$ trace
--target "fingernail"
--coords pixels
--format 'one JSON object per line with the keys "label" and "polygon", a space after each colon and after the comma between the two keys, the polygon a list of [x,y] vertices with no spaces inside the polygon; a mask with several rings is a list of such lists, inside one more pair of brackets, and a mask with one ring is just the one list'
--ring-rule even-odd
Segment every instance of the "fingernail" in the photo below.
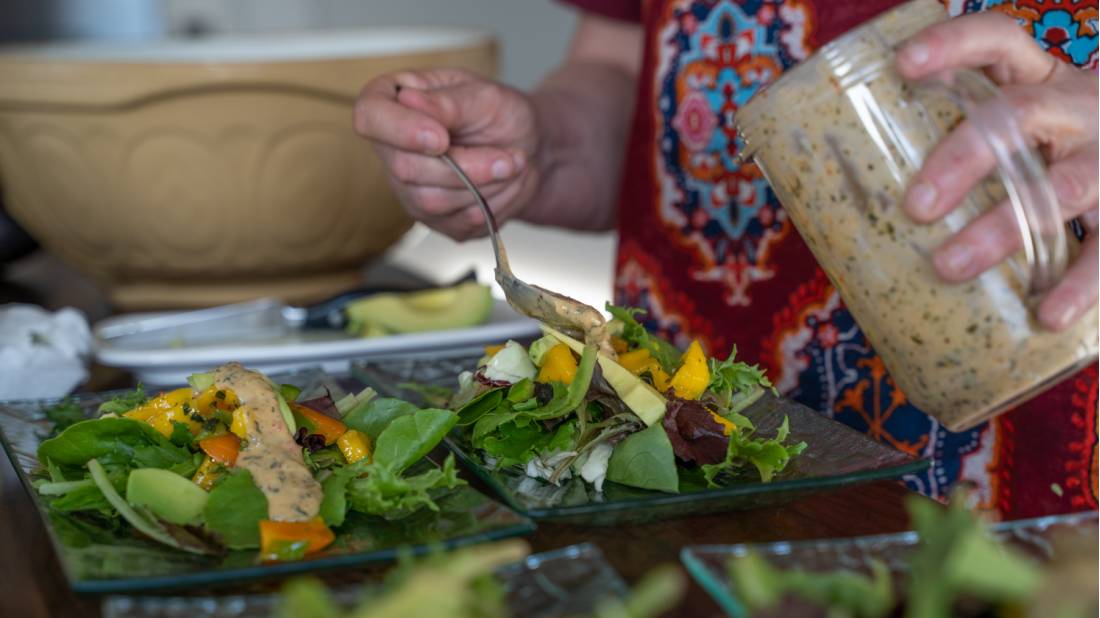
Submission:
{"label": "fingernail", "polygon": [[928,182],[919,182],[909,190],[907,202],[912,215],[921,218],[929,218],[932,216],[937,194],[936,188]]}
{"label": "fingernail", "polygon": [[434,132],[427,130],[422,130],[418,135],[418,139],[422,148],[426,151],[434,153],[440,148],[440,140]]}
{"label": "fingernail", "polygon": [[937,261],[941,271],[950,274],[957,276],[965,276],[968,272],[974,259],[973,251],[966,244],[957,244],[950,247],[938,255]]}
{"label": "fingernail", "polygon": [[925,43],[916,42],[908,45],[902,50],[901,54],[904,61],[914,66],[921,66],[928,62],[930,58],[930,49]]}
{"label": "fingernail", "polygon": [[492,175],[495,180],[501,180],[507,178],[511,173],[511,163],[505,159],[498,159],[491,164],[491,171]]}
{"label": "fingernail", "polygon": [[1076,304],[1071,301],[1066,301],[1064,306],[1057,310],[1049,326],[1052,330],[1062,330],[1068,327],[1076,318],[1078,313]]}

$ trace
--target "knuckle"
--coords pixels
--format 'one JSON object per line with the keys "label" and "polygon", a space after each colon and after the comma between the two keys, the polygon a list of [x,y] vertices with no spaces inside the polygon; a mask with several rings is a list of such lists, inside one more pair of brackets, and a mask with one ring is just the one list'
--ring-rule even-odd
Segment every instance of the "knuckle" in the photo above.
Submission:
{"label": "knuckle", "polygon": [[416,199],[421,209],[432,216],[446,215],[451,209],[452,205],[448,195],[439,189],[433,188],[424,188],[416,191]]}
{"label": "knuckle", "polygon": [[419,172],[417,162],[412,156],[403,153],[399,153],[394,155],[390,164],[390,172],[400,183],[410,183],[416,180]]}

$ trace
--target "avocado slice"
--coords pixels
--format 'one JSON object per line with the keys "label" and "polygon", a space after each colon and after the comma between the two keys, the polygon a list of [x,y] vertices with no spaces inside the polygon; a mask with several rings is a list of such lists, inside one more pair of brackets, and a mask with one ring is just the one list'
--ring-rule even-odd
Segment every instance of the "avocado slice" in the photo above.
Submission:
{"label": "avocado slice", "polygon": [[[627,406],[648,425],[653,425],[661,420],[665,414],[667,401],[656,389],[607,356],[599,354],[597,358],[604,377]],[[543,332],[567,345],[578,354],[583,353],[584,347],[583,343],[545,325],[539,325]]]}
{"label": "avocado slice", "polygon": [[156,468],[139,468],[131,471],[127,480],[126,499],[133,507],[145,507],[159,518],[178,525],[191,525],[200,523],[208,497],[208,493],[188,479],[169,470]]}
{"label": "avocado slice", "polygon": [[488,318],[493,302],[489,287],[472,282],[466,282],[451,287],[415,292],[378,294],[348,303],[345,309],[349,324],[348,331],[361,336],[368,336],[387,333],[406,333],[463,328],[480,324]]}

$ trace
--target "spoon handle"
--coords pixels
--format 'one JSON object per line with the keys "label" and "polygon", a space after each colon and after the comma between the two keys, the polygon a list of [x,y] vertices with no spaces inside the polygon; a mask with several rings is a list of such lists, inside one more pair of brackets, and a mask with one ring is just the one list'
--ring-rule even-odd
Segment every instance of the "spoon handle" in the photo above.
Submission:
{"label": "spoon handle", "polygon": [[493,213],[484,197],[466,174],[448,154],[444,153],[439,157],[448,164],[465,185],[474,195],[485,217],[491,240],[498,269],[511,274],[507,258],[499,233],[499,229]]}

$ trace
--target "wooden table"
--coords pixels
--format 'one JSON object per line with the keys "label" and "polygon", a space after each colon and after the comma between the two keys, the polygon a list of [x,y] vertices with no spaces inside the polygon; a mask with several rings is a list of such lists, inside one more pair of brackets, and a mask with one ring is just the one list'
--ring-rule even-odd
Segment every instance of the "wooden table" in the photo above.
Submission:
{"label": "wooden table", "polygon": [[[908,527],[902,501],[911,493],[899,482],[883,481],[811,496],[785,506],[616,527],[598,528],[545,523],[528,539],[535,553],[587,541],[597,544],[615,569],[631,584],[652,567],[664,563],[679,563],[679,549],[689,544],[753,542],[854,536],[901,531]],[[98,599],[73,595],[67,584],[39,516],[6,457],[0,459],[0,616],[25,618],[56,617],[71,618],[94,617],[100,615]],[[43,285],[42,294],[31,298],[23,290],[57,278],[43,275],[60,269],[47,258],[36,258],[23,264],[16,282],[25,286],[14,292],[8,288],[2,299],[38,302],[53,307],[69,304],[79,304],[94,319],[104,310],[99,299],[92,307],[87,305],[88,294],[79,294],[81,303],[55,296],[70,286]],[[708,617],[721,615],[718,606],[693,582],[684,602],[670,615]],[[93,373],[93,389],[119,386],[116,375]]]}

